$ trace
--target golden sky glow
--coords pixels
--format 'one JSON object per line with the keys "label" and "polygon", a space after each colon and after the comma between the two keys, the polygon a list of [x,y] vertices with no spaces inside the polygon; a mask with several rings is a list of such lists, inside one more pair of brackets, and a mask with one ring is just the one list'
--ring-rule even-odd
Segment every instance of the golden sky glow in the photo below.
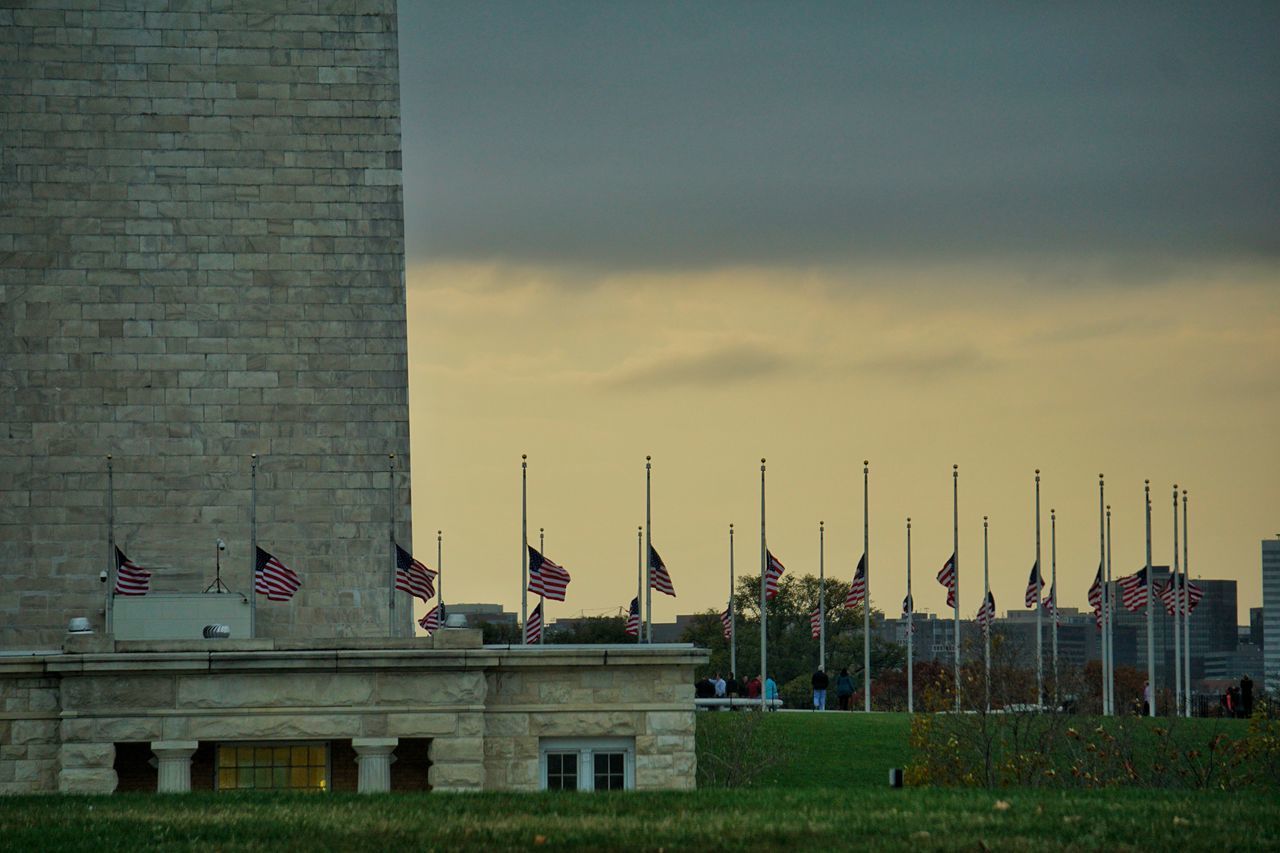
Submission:
{"label": "golden sky glow", "polygon": [[1154,563],[1168,564],[1172,551],[1171,486],[1189,489],[1192,575],[1238,579],[1242,622],[1260,601],[1259,539],[1276,534],[1280,499],[1280,276],[1268,265],[1206,265],[1177,270],[1141,284],[1107,279],[1105,268],[1076,267],[1042,281],[1010,265],[901,265],[872,268],[731,268],[616,274],[550,267],[418,263],[408,270],[415,552],[433,563],[435,530],[445,530],[445,601],[519,603],[520,455],[528,452],[531,542],[545,526],[548,555],[574,574],[567,603],[548,603],[548,618],[618,611],[636,592],[636,527],[644,521],[644,455],[653,454],[653,537],[673,576],[679,599],[655,595],[655,620],[723,605],[727,586],[728,524],[736,523],[738,571],[759,571],[759,457],[769,459],[769,544],[791,572],[817,572],[817,524],[827,522],[827,575],[848,579],[862,549],[861,459],[870,459],[872,603],[896,614],[905,590],[905,517],[913,517],[913,569],[918,609],[940,611],[945,594],[931,577],[951,550],[951,463],[960,464],[962,613],[976,610],[981,582],[981,516],[991,516],[991,582],[1000,611],[1019,606],[1034,551],[1033,468],[1042,468],[1043,567],[1049,574],[1049,509],[1057,509],[1060,601],[1081,608],[1098,559],[1097,474],[1105,471],[1113,519],[1115,572],[1127,573],[1143,564],[1142,484],[1152,479]]}

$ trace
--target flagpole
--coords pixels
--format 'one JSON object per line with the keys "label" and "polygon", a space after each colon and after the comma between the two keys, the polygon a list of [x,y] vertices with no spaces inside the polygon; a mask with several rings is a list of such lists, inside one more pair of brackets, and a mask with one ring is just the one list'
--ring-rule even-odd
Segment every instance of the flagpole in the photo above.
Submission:
{"label": "flagpole", "polygon": [[251,512],[250,527],[251,525],[249,590],[250,610],[250,624],[249,635],[251,639],[256,637],[256,605],[257,601],[256,590],[257,541],[256,532],[256,474],[258,462],[258,455],[254,452],[251,456]]}
{"label": "flagpole", "polygon": [[959,580],[958,533],[958,464],[953,464],[953,547],[954,621],[954,674],[956,710],[960,711],[960,651]]}
{"label": "flagpole", "polygon": [[396,634],[395,617],[395,601],[396,595],[395,585],[396,559],[395,524],[395,454],[391,452],[388,456],[389,462],[389,530],[390,552],[389,595],[388,624],[388,636],[394,638]]}
{"label": "flagpole", "polygon": [[651,457],[646,455],[645,523],[646,567],[647,582],[645,586],[646,634],[647,642],[652,644],[652,596],[653,578],[651,526]]}
{"label": "flagpole", "polygon": [[522,453],[522,537],[521,548],[522,580],[521,589],[522,609],[521,614],[522,618],[521,645],[528,645],[527,632],[528,613],[527,608],[528,588],[528,569],[529,561],[527,527],[527,455]]}
{"label": "flagpole", "polygon": [[1181,654],[1181,621],[1179,615],[1181,607],[1181,598],[1179,586],[1179,565],[1178,498],[1178,485],[1173,484],[1173,558],[1172,575],[1169,582],[1173,603],[1174,664],[1175,694],[1174,716],[1183,716],[1183,702]]}
{"label": "flagpole", "polygon": [[444,623],[444,613],[443,586],[442,582],[443,576],[442,551],[442,530],[437,530],[437,607],[442,609],[438,610],[441,627]]}
{"label": "flagpole", "polygon": [[766,518],[765,464],[766,460],[762,457],[760,466],[761,478],[761,561],[760,594],[761,650],[760,660],[761,664],[761,711],[767,707],[767,618],[766,577],[768,569],[767,561]]}
{"label": "flagpole", "polygon": [[1055,510],[1051,507],[1051,587],[1050,591],[1051,611],[1050,615],[1052,635],[1052,665],[1053,694],[1055,709],[1058,705],[1058,676],[1059,670],[1058,639],[1058,628],[1059,618],[1057,609],[1056,588],[1056,517]]}
{"label": "flagpole", "polygon": [[[638,611],[640,607],[640,601],[643,596],[643,526],[637,525],[637,589],[636,606]],[[644,633],[642,625],[637,625],[637,637],[636,641],[638,644],[644,642]]]}
{"label": "flagpole", "polygon": [[113,632],[113,602],[115,582],[116,564],[114,534],[114,491],[112,454],[106,455],[108,487],[107,493],[108,537],[108,555],[106,588],[104,592],[105,599],[104,612],[105,634],[111,636]]}
{"label": "flagpole", "polygon": [[824,563],[825,553],[824,530],[824,522],[820,520],[819,527],[819,563],[820,575],[819,598],[819,614],[820,618],[819,627],[820,652],[819,669],[825,672],[825,584]]}
{"label": "flagpole", "polygon": [[913,645],[914,623],[914,605],[912,597],[911,574],[911,519],[907,516],[907,592],[908,614],[907,655],[907,677],[908,713],[914,713],[913,702]]}
{"label": "flagpole", "polygon": [[[545,594],[540,593],[538,606],[542,615],[542,627],[538,636],[538,645],[543,645],[545,635],[549,632],[549,622],[545,610]],[[540,545],[539,552],[545,556],[545,549],[544,528],[539,527],[540,541]]]}
{"label": "flagpole", "polygon": [[1114,716],[1116,712],[1115,691],[1115,656],[1114,652],[1115,636],[1115,589],[1112,585],[1112,555],[1111,506],[1106,505],[1106,587],[1108,591],[1109,599],[1108,606],[1109,610],[1107,628],[1108,632],[1107,657],[1107,688],[1110,705],[1110,715]]}
{"label": "flagpole", "polygon": [[1188,699],[1186,711],[1186,717],[1192,716],[1191,701],[1192,693],[1191,670],[1191,649],[1189,627],[1190,609],[1189,588],[1189,557],[1188,550],[1189,530],[1187,522],[1187,490],[1182,490],[1183,510],[1182,538],[1183,552],[1182,566],[1184,578],[1183,588],[1186,593],[1184,605],[1186,609],[1183,620],[1185,667],[1184,673]]}
{"label": "flagpole", "polygon": [[1145,573],[1147,616],[1147,664],[1150,699],[1147,716],[1156,717],[1156,692],[1154,634],[1154,604],[1152,576],[1151,508],[1149,479],[1144,481],[1145,526],[1146,530]]}
{"label": "flagpole", "polygon": [[1101,680],[1101,709],[1103,717],[1110,714],[1110,699],[1108,691],[1108,661],[1107,656],[1109,639],[1107,631],[1109,614],[1108,609],[1108,601],[1109,593],[1105,568],[1106,558],[1106,540],[1104,506],[1104,475],[1099,474],[1099,581],[1101,588],[1100,614],[1101,618],[1100,668]]}
{"label": "flagpole", "polygon": [[871,713],[871,704],[870,647],[871,643],[870,624],[870,600],[871,596],[870,583],[869,532],[869,510],[868,506],[869,488],[869,460],[864,460],[864,581],[865,585],[864,606],[864,712]]}
{"label": "flagpole", "polygon": [[735,679],[742,680],[736,666],[736,611],[734,601],[734,585],[735,581],[734,574],[734,525],[730,522],[729,527],[729,596],[728,607],[730,618],[730,670]]}
{"label": "flagpole", "polygon": [[1035,602],[1036,622],[1036,644],[1037,706],[1042,706],[1044,694],[1043,686],[1042,611],[1041,532],[1040,487],[1040,469],[1035,469],[1035,535],[1036,545],[1035,564],[1036,586]]}
{"label": "flagpole", "polygon": [[[982,627],[984,639],[984,661],[986,705],[986,711],[990,713],[990,629],[991,621],[994,617],[994,612],[985,615],[985,623]],[[990,600],[989,575],[989,544],[988,539],[989,523],[988,516],[984,515],[983,520],[984,594],[979,612],[984,613]]]}

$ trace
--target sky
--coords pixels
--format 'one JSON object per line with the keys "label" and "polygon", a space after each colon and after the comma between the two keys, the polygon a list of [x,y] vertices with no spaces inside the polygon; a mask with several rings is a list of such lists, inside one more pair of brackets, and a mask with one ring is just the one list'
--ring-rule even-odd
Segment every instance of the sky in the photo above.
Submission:
{"label": "sky", "polygon": [[573,573],[567,602],[547,604],[547,618],[619,613],[637,591],[637,527],[645,522],[645,455],[652,455],[652,531],[679,598],[654,594],[654,621],[724,606],[733,523],[737,572],[760,571],[760,458],[767,458],[767,544],[792,573],[818,573],[820,521],[825,522],[825,574],[848,580],[863,549],[863,460],[867,460],[872,604],[896,616],[905,591],[909,516],[916,609],[942,612],[946,593],[932,578],[952,550],[952,469],[958,464],[961,612],[969,619],[981,599],[984,515],[990,518],[990,580],[999,612],[1019,607],[1036,548],[1035,469],[1041,473],[1042,568],[1050,576],[1052,508],[1060,603],[1082,608],[1099,559],[1099,473],[1113,509],[1113,573],[1128,574],[1145,562],[1144,479],[1151,479],[1153,563],[1173,559],[1173,484],[1188,491],[1191,575],[1239,580],[1240,622],[1261,602],[1260,541],[1280,532],[1280,7],[1273,3],[974,4],[401,2],[399,7],[415,552],[433,564],[436,530],[444,530],[444,600],[520,606],[521,454],[527,454],[530,543],[545,527],[547,555]]}

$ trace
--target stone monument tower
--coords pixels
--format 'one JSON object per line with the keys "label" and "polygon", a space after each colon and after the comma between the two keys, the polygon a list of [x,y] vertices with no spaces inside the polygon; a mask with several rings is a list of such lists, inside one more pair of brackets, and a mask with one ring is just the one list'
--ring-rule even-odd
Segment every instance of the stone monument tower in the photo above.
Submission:
{"label": "stone monument tower", "polygon": [[[389,617],[392,515],[398,540],[409,548],[408,418],[397,29],[394,0],[212,0],[115,3],[109,12],[75,0],[35,0],[0,12],[0,551],[0,648],[56,647],[71,617],[85,616],[102,631],[105,589],[98,575],[108,567],[107,456],[112,456],[115,540],[133,561],[151,571],[153,593],[200,593],[213,579],[216,560],[231,591],[251,596],[250,510],[251,454],[257,454],[257,542],[299,574],[303,585],[291,601],[257,606],[257,636],[284,639],[409,635],[411,602],[402,594]],[[395,453],[396,488],[393,506],[388,455]]]}

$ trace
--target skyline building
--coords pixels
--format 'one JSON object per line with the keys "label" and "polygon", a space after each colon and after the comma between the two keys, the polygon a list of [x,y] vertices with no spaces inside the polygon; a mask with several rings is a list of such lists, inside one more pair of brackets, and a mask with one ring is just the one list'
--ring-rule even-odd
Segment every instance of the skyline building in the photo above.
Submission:
{"label": "skyline building", "polygon": [[1262,631],[1263,649],[1263,663],[1265,674],[1265,690],[1269,692],[1280,691],[1280,533],[1276,538],[1261,540],[1261,563],[1263,598]]}

